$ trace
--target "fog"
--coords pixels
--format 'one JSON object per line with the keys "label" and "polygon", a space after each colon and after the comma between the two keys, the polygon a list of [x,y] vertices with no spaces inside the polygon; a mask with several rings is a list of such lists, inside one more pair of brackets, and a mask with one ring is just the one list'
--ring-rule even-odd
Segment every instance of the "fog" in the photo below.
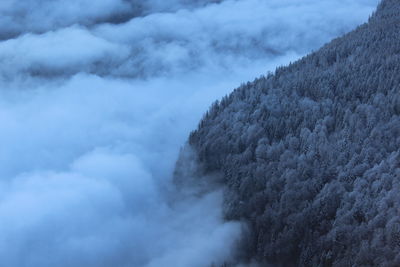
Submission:
{"label": "fog", "polygon": [[5,0],[0,3],[0,163],[0,266],[208,266],[234,260],[236,247],[243,226],[238,222],[223,222],[221,189],[202,195],[178,194],[172,182],[173,169],[181,146],[211,103],[231,91],[240,84],[297,59],[367,20],[379,0],[244,0],[240,1],[162,0],[139,1],[131,0],[75,0],[67,1],[31,0],[27,1]]}

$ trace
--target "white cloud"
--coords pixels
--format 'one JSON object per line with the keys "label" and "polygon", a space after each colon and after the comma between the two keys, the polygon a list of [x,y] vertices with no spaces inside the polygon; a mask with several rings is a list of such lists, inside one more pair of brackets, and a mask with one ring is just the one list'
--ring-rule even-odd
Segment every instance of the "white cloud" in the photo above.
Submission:
{"label": "white cloud", "polygon": [[57,0],[26,0],[22,1],[14,0],[3,0],[0,4],[0,38],[5,39],[17,36],[22,33],[29,32],[41,33],[44,32],[70,26],[76,24],[90,26],[100,22],[104,22],[119,23],[133,17],[143,16],[152,12],[170,12],[185,8],[192,8],[219,1],[207,0],[194,1],[178,0],[163,1],[159,0],[98,0],[94,1],[88,0],[71,0],[67,1]]}
{"label": "white cloud", "polygon": [[126,1],[120,0],[101,0],[97,1],[83,0],[71,0],[66,2],[58,0],[28,0],[24,1],[12,0],[6,0],[1,2],[0,7],[0,14],[2,15],[0,21],[0,33],[2,37],[12,36],[24,32],[42,32],[76,24],[89,24],[97,20],[103,20],[112,16],[116,16],[120,13],[124,13],[125,10],[131,7]]}
{"label": "white cloud", "polygon": [[15,39],[8,40],[0,43],[0,61],[4,67],[0,68],[3,75],[10,76],[21,73],[26,72],[32,75],[42,75],[40,76],[69,74],[83,71],[90,72],[91,69],[101,66],[102,62],[106,61],[107,65],[112,65],[113,62],[120,61],[129,56],[129,49],[122,45],[108,42],[91,34],[89,31],[79,27],[72,27],[38,35],[34,34],[27,34]]}

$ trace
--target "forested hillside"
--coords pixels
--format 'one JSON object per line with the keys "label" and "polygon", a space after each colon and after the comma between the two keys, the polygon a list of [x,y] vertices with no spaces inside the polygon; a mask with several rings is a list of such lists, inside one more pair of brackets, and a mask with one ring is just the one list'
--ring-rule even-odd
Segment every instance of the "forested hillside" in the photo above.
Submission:
{"label": "forested hillside", "polygon": [[[232,94],[213,104],[200,123],[198,129],[191,133],[188,144],[195,152],[202,174],[218,173],[227,187],[225,197],[225,211],[227,220],[241,220],[246,222],[250,228],[243,253],[247,257],[278,266],[400,266],[400,2],[396,0],[383,0],[369,22],[298,61],[236,89]],[[176,176],[177,181],[183,179],[178,161]]]}

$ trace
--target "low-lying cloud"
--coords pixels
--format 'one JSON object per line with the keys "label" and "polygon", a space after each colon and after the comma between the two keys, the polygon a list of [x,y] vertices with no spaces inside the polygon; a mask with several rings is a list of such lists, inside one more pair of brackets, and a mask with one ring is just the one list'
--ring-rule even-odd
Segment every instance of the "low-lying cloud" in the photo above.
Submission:
{"label": "low-lying cloud", "polygon": [[156,12],[170,12],[178,10],[182,8],[193,8],[210,3],[216,3],[220,1],[216,0],[171,0],[167,2],[159,0],[99,0],[95,1],[85,0],[71,0],[67,2],[60,0],[27,0],[23,1],[13,0],[5,0],[0,3],[0,11],[1,15],[0,22],[0,39],[12,38],[21,34],[29,32],[41,33],[77,24],[84,25],[89,27],[101,23],[121,23],[133,18],[147,15]]}
{"label": "low-lying cloud", "polygon": [[240,238],[241,224],[223,222],[221,190],[201,196],[188,196],[175,202],[171,200],[173,168],[180,148],[211,102],[230,91],[239,84],[298,58],[368,19],[378,1],[349,0],[263,1],[259,0],[191,1],[127,1],[42,1],[34,0],[21,2],[11,0],[0,3],[0,87],[0,145],[0,265],[9,266],[206,266],[223,263],[234,256],[235,242]]}

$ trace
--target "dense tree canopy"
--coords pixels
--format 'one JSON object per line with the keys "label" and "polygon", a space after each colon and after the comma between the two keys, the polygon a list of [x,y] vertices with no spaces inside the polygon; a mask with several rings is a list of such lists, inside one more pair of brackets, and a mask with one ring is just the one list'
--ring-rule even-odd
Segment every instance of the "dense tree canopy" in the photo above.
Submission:
{"label": "dense tree canopy", "polygon": [[270,74],[243,85],[228,96],[213,104],[200,123],[198,129],[191,133],[188,144],[194,151],[204,174],[219,173],[227,186],[225,204],[226,218],[233,220],[243,220],[248,223],[250,229],[245,253],[247,257],[277,265],[292,266],[400,266],[400,64],[400,3],[396,0],[384,0],[370,19],[368,23],[326,45],[319,50],[288,66],[278,68],[274,74]]}

